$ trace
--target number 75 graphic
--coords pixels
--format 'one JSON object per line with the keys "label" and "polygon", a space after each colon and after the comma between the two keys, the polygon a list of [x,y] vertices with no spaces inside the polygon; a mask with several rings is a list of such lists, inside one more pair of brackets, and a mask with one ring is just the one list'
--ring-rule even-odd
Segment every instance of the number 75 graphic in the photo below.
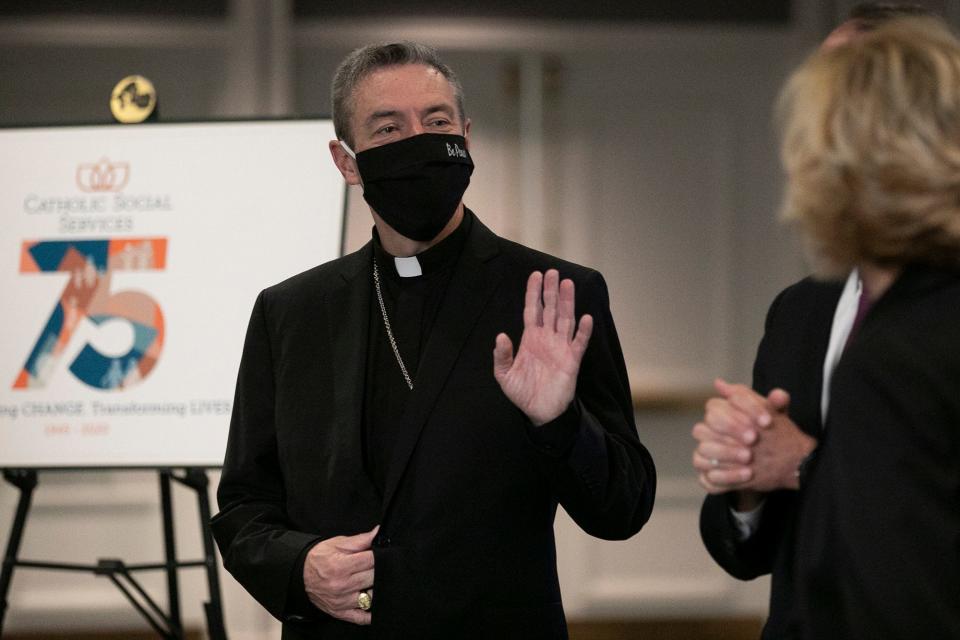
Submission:
{"label": "number 75 graphic", "polygon": [[114,319],[126,320],[133,328],[133,345],[127,353],[119,356],[106,356],[86,343],[68,368],[82,383],[98,389],[113,390],[133,386],[149,375],[159,358],[164,338],[164,322],[161,308],[153,298],[140,291],[110,291],[111,275],[118,271],[164,270],[166,260],[167,238],[124,238],[116,239],[54,241],[27,241],[22,244],[20,273],[68,272],[70,278],[13,385],[14,389],[43,388],[48,382],[80,321],[85,317],[98,325]]}

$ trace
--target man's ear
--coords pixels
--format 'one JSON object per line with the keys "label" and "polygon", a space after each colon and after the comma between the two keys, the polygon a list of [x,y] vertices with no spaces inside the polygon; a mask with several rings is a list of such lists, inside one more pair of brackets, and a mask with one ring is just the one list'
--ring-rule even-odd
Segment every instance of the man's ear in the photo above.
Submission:
{"label": "man's ear", "polygon": [[470,140],[469,136],[471,128],[472,121],[468,118],[467,118],[464,125],[464,133],[463,133],[465,141],[466,146],[468,151],[470,150]]}
{"label": "man's ear", "polygon": [[343,176],[347,185],[359,185],[361,182],[355,159],[350,156],[343,148],[338,140],[331,140],[328,145],[331,155],[336,166]]}

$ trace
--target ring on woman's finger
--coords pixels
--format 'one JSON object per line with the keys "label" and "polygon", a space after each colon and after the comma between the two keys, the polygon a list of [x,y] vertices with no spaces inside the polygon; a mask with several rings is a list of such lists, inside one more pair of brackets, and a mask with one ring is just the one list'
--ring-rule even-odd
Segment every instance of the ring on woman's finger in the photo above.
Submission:
{"label": "ring on woman's finger", "polygon": [[360,591],[358,595],[357,604],[357,608],[364,611],[370,611],[372,604],[372,596],[366,591]]}

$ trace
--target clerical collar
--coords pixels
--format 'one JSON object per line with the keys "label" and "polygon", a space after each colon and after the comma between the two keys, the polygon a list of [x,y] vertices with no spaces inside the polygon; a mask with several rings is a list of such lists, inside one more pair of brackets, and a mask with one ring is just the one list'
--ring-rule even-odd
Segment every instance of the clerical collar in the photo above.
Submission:
{"label": "clerical collar", "polygon": [[441,271],[455,263],[461,252],[472,225],[473,213],[464,208],[463,220],[451,234],[435,245],[414,256],[406,257],[396,257],[390,254],[383,248],[375,226],[373,230],[373,242],[375,257],[383,273],[393,277],[407,278],[430,274]]}

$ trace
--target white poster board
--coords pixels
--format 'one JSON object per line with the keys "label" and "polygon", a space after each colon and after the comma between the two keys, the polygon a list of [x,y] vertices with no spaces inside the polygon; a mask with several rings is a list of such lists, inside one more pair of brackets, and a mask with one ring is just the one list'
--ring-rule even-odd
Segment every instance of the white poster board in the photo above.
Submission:
{"label": "white poster board", "polygon": [[326,146],[335,137],[330,120],[303,120],[0,129],[0,297],[3,317],[0,339],[0,468],[44,467],[216,466],[222,463],[242,345],[253,302],[261,289],[341,254],[345,188]]}

